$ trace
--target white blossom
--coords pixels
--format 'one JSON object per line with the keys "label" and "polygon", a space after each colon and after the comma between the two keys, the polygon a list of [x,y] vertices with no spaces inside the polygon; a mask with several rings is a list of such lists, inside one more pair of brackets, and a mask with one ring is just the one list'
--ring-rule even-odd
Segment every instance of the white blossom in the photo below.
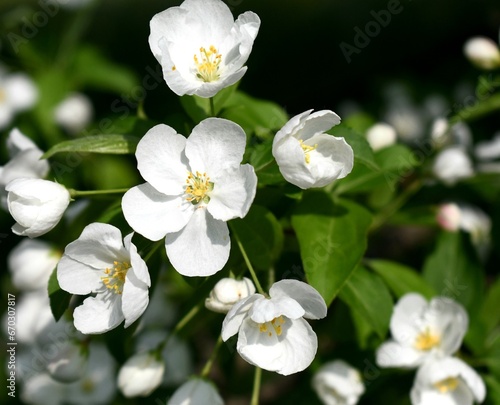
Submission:
{"label": "white blossom", "polygon": [[500,132],[496,132],[491,140],[486,140],[478,142],[475,147],[474,151],[475,155],[479,160],[484,161],[488,161],[500,158]]}
{"label": "white blossom", "polygon": [[250,54],[260,26],[260,18],[254,13],[249,11],[241,14],[235,22],[227,5],[222,0],[186,0],[179,6],[170,8],[154,16],[150,23],[151,31],[149,38],[151,51],[162,66],[164,78],[168,86],[178,95],[196,95],[207,98],[213,96],[220,90],[237,82],[248,69],[244,66]]}
{"label": "white blossom", "polygon": [[40,179],[20,178],[12,181],[6,186],[8,210],[17,223],[12,227],[12,231],[17,235],[26,236],[33,238],[40,236],[50,231],[58,224],[70,202],[70,195],[67,189],[63,186],[57,183],[51,181]]}
{"label": "white blossom", "polygon": [[453,185],[460,180],[473,176],[474,171],[471,159],[462,146],[451,146],[438,153],[433,164],[432,170],[435,176],[444,183],[449,186]]}
{"label": "white blossom", "polygon": [[323,133],[341,122],[340,117],[332,111],[325,110],[312,113],[311,109],[290,119],[277,133],[273,142],[272,153],[275,158],[281,173],[287,181],[303,189],[314,187],[322,187],[349,174],[353,166],[353,150],[343,137],[336,137]]}
{"label": "white blossom", "polygon": [[199,378],[193,378],[185,383],[177,389],[167,403],[167,405],[223,405],[224,403],[222,399],[213,384]]}
{"label": "white blossom", "polygon": [[428,362],[422,365],[417,372],[413,387],[410,394],[412,405],[471,405],[475,402],[480,403],[484,401],[486,394],[486,390],[484,382],[477,372],[470,367],[460,359],[451,357],[448,357]]}
{"label": "white blossom", "polygon": [[395,129],[391,125],[384,123],[377,123],[372,126],[367,130],[366,137],[368,142],[373,150],[376,151],[392,145],[396,143],[397,139],[397,135]]}
{"label": "white blossom", "polygon": [[149,300],[148,291],[151,284],[150,278],[146,264],[137,252],[137,248],[132,242],[132,234],[127,235],[123,240],[120,230],[111,225],[98,223],[92,223],[86,227],[78,239],[66,246],[64,253],[57,267],[57,277],[61,288],[73,294],[96,294],[85,299],[82,305],[76,308],[73,313],[75,327],[81,332],[85,334],[103,333],[116,327],[125,320],[125,327],[129,326],[140,317],[147,307]]}
{"label": "white blossom", "polygon": [[249,164],[241,165],[246,143],[245,132],[236,124],[225,119],[209,118],[195,126],[188,140],[172,128],[161,124],[154,127],[142,138],[137,147],[136,156],[140,173],[147,182],[129,190],[123,197],[122,207],[126,220],[134,230],[149,239],[155,241],[165,238],[167,256],[175,269],[185,276],[209,276],[222,269],[229,257],[230,245],[229,231],[226,221],[246,215],[255,196],[257,180],[253,167]]}
{"label": "white blossom", "polygon": [[88,351],[86,347],[80,343],[68,339],[66,342],[62,343],[58,342],[57,353],[54,357],[51,357],[47,365],[47,370],[51,377],[57,381],[65,383],[73,382],[82,378],[87,369],[88,357]]}
{"label": "white blossom", "polygon": [[492,40],[490,38],[477,36],[470,39],[464,44],[464,54],[473,64],[482,69],[489,70],[500,67],[500,51],[498,45]]}
{"label": "white blossom", "polygon": [[416,293],[408,293],[402,297],[394,307],[390,323],[392,339],[382,344],[378,349],[376,355],[377,364],[382,367],[392,367],[415,368],[430,359],[445,357],[454,354],[460,346],[468,327],[468,315],[462,306],[449,298],[441,297],[434,298],[429,302],[422,296]]}
{"label": "white blossom", "polygon": [[232,278],[224,278],[218,281],[210,293],[208,298],[205,301],[205,306],[212,311],[222,313],[227,313],[235,303],[244,298],[255,293],[255,287],[251,280],[245,277],[241,280],[237,280]]}
{"label": "white blossom", "polygon": [[52,272],[55,268],[62,254],[53,246],[47,242],[37,239],[24,239],[16,246],[11,251],[7,257],[7,262],[14,286],[20,290],[34,290],[42,288],[47,288],[49,278]]}
{"label": "white blossom", "polygon": [[34,83],[26,74],[22,73],[7,74],[6,72],[0,70],[0,130],[2,130],[9,126],[15,115],[18,112],[24,111],[32,107],[36,102],[38,98],[38,91]]}
{"label": "white blossom", "polygon": [[165,363],[159,358],[157,354],[150,352],[136,353],[126,361],[120,369],[118,376],[118,387],[126,398],[141,396],[148,396],[161,384],[165,369]]}
{"label": "white blossom", "polygon": [[91,101],[85,94],[79,93],[72,93],[64,99],[55,107],[54,114],[55,122],[69,133],[72,134],[77,134],[81,131],[91,122],[93,115],[93,109]]}
{"label": "white blossom", "polygon": [[311,327],[303,318],[318,319],[325,317],[327,312],[326,304],[320,294],[312,287],[305,283],[295,280],[282,280],[273,284],[269,292],[270,299],[260,294],[254,294],[236,303],[227,314],[222,327],[222,339],[225,341],[238,332],[237,350],[244,360],[258,367],[284,375],[295,373],[303,370],[309,366],[314,358],[317,350],[317,337]]}
{"label": "white blossom", "polygon": [[312,383],[314,389],[322,401],[326,405],[355,405],[365,390],[359,371],[342,360],[335,360],[324,364],[315,374],[313,378]]}

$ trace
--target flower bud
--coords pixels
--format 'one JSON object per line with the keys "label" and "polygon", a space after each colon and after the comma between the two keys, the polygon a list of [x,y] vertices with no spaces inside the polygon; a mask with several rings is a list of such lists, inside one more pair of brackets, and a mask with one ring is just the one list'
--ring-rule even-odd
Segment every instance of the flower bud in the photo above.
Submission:
{"label": "flower bud", "polygon": [[379,150],[391,145],[395,144],[397,139],[397,135],[395,129],[391,125],[384,123],[377,123],[369,128],[367,131],[366,136],[368,142],[374,151]]}
{"label": "flower bud", "polygon": [[88,352],[82,345],[76,342],[66,341],[59,349],[56,355],[47,365],[47,370],[51,376],[51,377],[60,382],[67,383],[79,380],[84,374],[87,368]]}
{"label": "flower bud", "polygon": [[235,303],[244,298],[255,293],[255,287],[250,279],[244,277],[242,280],[238,280],[230,278],[224,278],[219,280],[210,293],[209,297],[205,301],[206,308],[215,312],[223,313],[227,313]]}
{"label": "flower bud", "polygon": [[166,405],[182,405],[186,404],[193,405],[204,405],[208,404],[215,405],[221,405],[225,404],[213,385],[199,378],[195,378],[190,380],[179,387],[168,401]]}
{"label": "flower bud", "polygon": [[451,186],[461,179],[467,178],[472,176],[474,172],[471,160],[462,147],[458,146],[454,146],[443,150],[437,155],[433,165],[433,172],[435,176],[446,184]]}
{"label": "flower bud", "polygon": [[71,134],[77,134],[87,126],[91,122],[93,114],[93,107],[88,97],[80,93],[75,93],[70,95],[56,106],[54,113],[56,123]]}
{"label": "flower bud", "polygon": [[61,255],[55,248],[45,241],[37,240],[24,239],[10,252],[7,259],[9,268],[14,286],[20,290],[34,290],[43,288],[47,288],[48,281],[51,274],[60,259]]}
{"label": "flower bud", "polygon": [[8,192],[7,201],[9,211],[17,223],[11,228],[15,234],[32,238],[45,234],[55,227],[60,220],[70,201],[70,195],[67,189],[57,183],[40,179],[19,178],[9,183],[6,188]]}
{"label": "flower bud", "polygon": [[118,375],[118,387],[125,397],[148,396],[159,386],[162,381],[165,367],[164,362],[158,358],[153,352],[144,352],[135,355],[128,359],[121,368]]}
{"label": "flower bud", "polygon": [[464,54],[473,64],[482,69],[489,70],[500,67],[500,51],[497,44],[489,38],[485,37],[473,37],[466,42],[464,46]]}
{"label": "flower bud", "polygon": [[443,204],[439,207],[436,219],[439,225],[445,230],[453,232],[457,231],[460,227],[461,219],[461,211],[457,204],[451,203],[446,203],[448,204]]}

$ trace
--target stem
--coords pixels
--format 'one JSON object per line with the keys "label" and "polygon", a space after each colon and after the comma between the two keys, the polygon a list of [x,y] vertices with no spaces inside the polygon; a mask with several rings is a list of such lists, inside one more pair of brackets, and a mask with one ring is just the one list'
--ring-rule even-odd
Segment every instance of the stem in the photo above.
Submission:
{"label": "stem", "polygon": [[203,368],[200,374],[200,377],[204,378],[208,377],[209,374],[213,364],[217,356],[218,351],[222,343],[222,338],[220,334],[210,357]]}
{"label": "stem", "polygon": [[380,212],[374,219],[370,227],[369,231],[372,232],[377,229],[381,226],[396,212],[407,202],[409,198],[417,192],[422,187],[423,183],[419,178],[412,183],[396,198],[392,202],[387,205],[385,209]]}
{"label": "stem", "polygon": [[243,257],[247,267],[251,275],[257,289],[259,293],[264,294],[262,295],[267,295],[263,289],[257,277],[254,269],[251,263],[241,242],[238,236],[236,230],[235,232],[234,227],[231,226],[231,230]]}
{"label": "stem", "polygon": [[252,396],[251,400],[250,405],[258,405],[259,403],[259,398],[261,381],[262,369],[258,367],[255,368],[254,382]]}
{"label": "stem", "polygon": [[72,189],[68,189],[68,190],[70,194],[71,198],[87,196],[93,196],[100,195],[113,194],[124,193],[130,189],[128,188],[122,188],[124,189],[120,189],[98,190],[87,190],[83,191]]}
{"label": "stem", "polygon": [[162,240],[157,242],[156,242],[150,250],[146,255],[143,260],[146,262],[147,262],[160,246],[164,244],[164,241]]}
{"label": "stem", "polygon": [[194,316],[198,313],[202,306],[202,303],[198,303],[197,305],[192,308],[191,309],[177,324],[173,330],[171,334],[172,335],[178,333]]}
{"label": "stem", "polygon": [[214,101],[214,97],[211,97],[209,98],[210,102],[210,107],[211,115],[212,117],[216,117]]}

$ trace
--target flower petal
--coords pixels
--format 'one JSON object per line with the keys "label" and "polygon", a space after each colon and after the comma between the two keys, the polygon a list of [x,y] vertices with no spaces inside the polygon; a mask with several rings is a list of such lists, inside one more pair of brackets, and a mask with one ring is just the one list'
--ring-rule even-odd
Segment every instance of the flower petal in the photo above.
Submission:
{"label": "flower petal", "polygon": [[311,286],[306,283],[297,280],[288,279],[275,282],[269,290],[269,293],[272,299],[282,297],[290,297],[297,301],[305,311],[303,317],[310,319],[320,319],[326,317],[327,313],[327,307],[325,302],[321,295]]}
{"label": "flower petal", "polygon": [[64,255],[60,260],[57,266],[57,278],[61,289],[73,294],[85,295],[96,291],[102,287],[102,282],[101,277],[104,274],[92,267],[75,260],[66,255]]}
{"label": "flower petal", "polygon": [[254,199],[257,186],[257,177],[252,166],[246,163],[238,168],[224,171],[216,178],[214,178],[214,188],[210,195],[210,201],[206,208],[215,219],[226,221],[239,217],[242,218],[247,214]]}
{"label": "flower petal", "polygon": [[223,322],[221,334],[223,341],[227,341],[230,337],[236,334],[240,328],[241,325],[249,310],[256,301],[265,299],[263,295],[259,294],[254,294],[241,300],[234,304],[227,314]]}
{"label": "flower petal", "polygon": [[401,297],[394,307],[390,323],[391,334],[396,341],[404,345],[411,346],[420,332],[419,325],[415,324],[420,314],[426,310],[428,304],[425,298],[419,294],[415,293],[409,293]]}
{"label": "flower petal", "polygon": [[163,124],[159,124],[149,130],[140,141],[137,147],[136,155],[138,164],[138,168],[143,178],[158,191],[164,194],[173,196],[183,194],[186,179],[189,171],[186,159],[183,152],[186,144],[186,138],[178,133],[172,128]]}
{"label": "flower petal", "polygon": [[191,218],[185,227],[181,231],[167,234],[165,239],[167,256],[175,269],[181,274],[187,276],[208,276],[213,274],[222,269],[226,263],[229,257],[230,247],[230,241],[228,228],[226,223],[215,219],[203,208],[195,210]]}
{"label": "flower petal", "polygon": [[145,183],[132,188],[125,193],[122,200],[122,207],[125,218],[129,224],[135,231],[149,239],[155,241],[162,239],[166,233],[179,231],[187,224],[193,212],[194,208],[192,204],[183,201],[182,197],[177,197],[167,196],[159,192],[148,183]]}
{"label": "flower petal", "polygon": [[249,311],[249,316],[255,323],[262,323],[269,322],[283,315],[291,319],[295,319],[300,318],[304,315],[305,311],[296,300],[287,296],[283,296],[275,298],[260,300],[255,303]]}
{"label": "flower petal", "polygon": [[425,352],[415,349],[410,346],[403,345],[397,342],[391,340],[384,343],[377,349],[376,356],[376,362],[381,367],[392,367],[411,368],[415,368],[425,360]]}
{"label": "flower petal", "polygon": [[200,122],[193,130],[186,144],[185,153],[189,161],[192,172],[198,171],[202,173],[206,173],[210,178],[217,178],[224,171],[230,168],[239,167],[242,160],[246,144],[246,136],[242,128],[238,125],[226,119],[214,118],[209,118]]}
{"label": "flower petal", "polygon": [[146,263],[138,253],[137,248],[132,242],[133,232],[124,238],[124,243],[125,249],[129,252],[130,256],[130,260],[131,268],[128,272],[133,272],[138,281],[145,285],[145,286],[150,287],[151,283],[149,272]]}
{"label": "flower petal", "polygon": [[334,126],[340,123],[341,119],[337,114],[332,111],[328,110],[322,110],[311,114],[305,120],[303,128],[299,130],[295,136],[297,139],[301,139],[305,141],[314,136],[318,134],[326,132]]}
{"label": "flower petal", "polygon": [[125,321],[124,327],[126,328],[138,319],[144,312],[148,306],[149,300],[148,286],[144,282],[139,279],[134,271],[135,269],[131,268],[127,273],[123,287],[122,296],[121,307]]}
{"label": "flower petal", "polygon": [[73,315],[75,328],[84,334],[97,334],[106,332],[116,327],[125,319],[121,309],[121,296],[113,293],[106,293],[110,294],[108,299],[104,300],[99,295],[96,297],[89,297],[84,300],[83,304],[75,309]]}

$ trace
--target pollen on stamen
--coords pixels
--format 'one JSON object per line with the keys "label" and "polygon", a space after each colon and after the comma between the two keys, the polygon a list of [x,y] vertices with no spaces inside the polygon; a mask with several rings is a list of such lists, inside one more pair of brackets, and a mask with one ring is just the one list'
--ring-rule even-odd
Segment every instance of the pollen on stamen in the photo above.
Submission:
{"label": "pollen on stamen", "polygon": [[299,139],[299,143],[304,152],[305,156],[305,160],[306,164],[309,164],[310,162],[310,157],[309,153],[317,149],[318,144],[314,144],[314,146],[311,146],[303,143],[305,142],[301,139]]}
{"label": "pollen on stamen", "polygon": [[196,77],[201,80],[205,82],[212,82],[217,80],[221,77],[219,71],[222,58],[221,53],[220,55],[215,47],[216,46],[211,45],[207,51],[205,47],[200,47],[199,52],[200,59],[195,53],[194,58],[194,62],[196,69]]}

